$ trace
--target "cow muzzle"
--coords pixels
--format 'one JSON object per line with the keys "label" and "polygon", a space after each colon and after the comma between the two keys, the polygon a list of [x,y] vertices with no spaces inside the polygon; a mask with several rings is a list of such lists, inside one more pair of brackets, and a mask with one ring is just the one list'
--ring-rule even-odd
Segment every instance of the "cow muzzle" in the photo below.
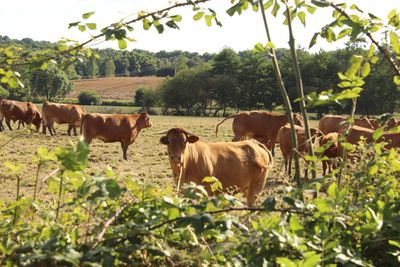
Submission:
{"label": "cow muzzle", "polygon": [[170,157],[170,161],[174,164],[178,165],[176,166],[181,166],[182,164],[182,159],[181,155],[171,155]]}

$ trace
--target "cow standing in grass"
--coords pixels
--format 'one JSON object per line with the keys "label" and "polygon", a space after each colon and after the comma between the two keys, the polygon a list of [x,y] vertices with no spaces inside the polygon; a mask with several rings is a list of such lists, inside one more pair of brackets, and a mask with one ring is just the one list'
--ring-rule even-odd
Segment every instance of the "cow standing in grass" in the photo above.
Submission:
{"label": "cow standing in grass", "polygon": [[[179,192],[180,184],[192,182],[198,184],[202,184],[203,178],[209,176],[213,176],[219,179],[224,191],[230,187],[236,187],[242,192],[247,191],[247,202],[248,206],[253,206],[257,196],[263,189],[268,173],[272,167],[273,160],[270,151],[262,144],[255,140],[249,140],[237,142],[207,143],[199,141],[199,137],[181,128],[172,128],[166,132],[165,136],[161,137],[160,142],[167,146],[170,164],[173,172],[175,182]],[[208,193],[212,193],[209,186],[205,186]]]}
{"label": "cow standing in grass", "polygon": [[43,134],[46,134],[46,127],[52,136],[55,134],[54,123],[63,124],[68,124],[67,132],[70,136],[72,129],[76,137],[77,133],[76,127],[80,127],[82,118],[86,114],[86,110],[82,106],[78,105],[68,104],[62,104],[45,102],[42,107],[43,121]]}
{"label": "cow standing in grass", "polygon": [[[256,139],[266,145],[274,156],[274,148],[277,138],[278,130],[288,122],[288,118],[286,114],[280,113],[263,112],[259,111],[254,111],[252,112],[244,112],[232,115],[226,118],[222,121],[216,126],[216,136],[218,132],[218,126],[223,123],[226,119],[234,118],[232,125],[232,130],[234,134],[232,141],[238,141],[246,139],[247,137]],[[294,113],[294,122],[296,125],[303,126],[303,119],[301,115],[297,113]]]}
{"label": "cow standing in grass", "polygon": [[4,117],[4,118],[9,129],[12,130],[10,122],[12,121],[15,123],[17,120],[19,123],[18,128],[19,130],[20,125],[25,123],[29,125],[33,124],[38,132],[41,124],[41,115],[36,105],[31,102],[22,102],[10,100],[2,100],[0,104],[0,111]]}
{"label": "cow standing in grass", "polygon": [[86,143],[89,145],[94,138],[100,139],[104,142],[120,142],[123,153],[123,159],[127,160],[127,149],[135,140],[141,130],[152,126],[148,113],[132,114],[106,114],[92,113],[84,115],[81,124],[81,133],[83,136]]}

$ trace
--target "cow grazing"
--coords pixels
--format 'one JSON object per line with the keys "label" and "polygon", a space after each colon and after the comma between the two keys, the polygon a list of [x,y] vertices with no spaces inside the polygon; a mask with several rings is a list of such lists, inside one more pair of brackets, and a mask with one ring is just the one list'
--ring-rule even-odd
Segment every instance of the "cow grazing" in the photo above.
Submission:
{"label": "cow grazing", "polygon": [[[252,112],[244,112],[232,115],[226,118],[222,121],[216,126],[216,136],[218,132],[218,126],[223,123],[226,119],[234,118],[232,125],[232,130],[234,134],[232,141],[237,141],[244,140],[246,137],[255,138],[263,143],[271,150],[274,156],[274,146],[277,139],[278,130],[288,122],[287,115],[282,113],[277,113],[254,111]],[[300,114],[294,113],[294,122],[296,125],[303,126],[303,119]]]}
{"label": "cow grazing", "polygon": [[321,146],[326,146],[326,148],[322,155],[324,157],[330,158],[327,160],[322,160],[323,175],[327,174],[326,173],[327,167],[330,174],[332,171],[332,160],[330,159],[336,158],[340,156],[338,144],[338,133],[328,133],[321,138],[320,143]]}
{"label": "cow grazing", "polygon": [[123,153],[123,159],[127,160],[127,152],[128,146],[134,142],[141,130],[153,126],[147,113],[133,114],[104,114],[92,113],[84,115],[81,124],[81,133],[83,136],[86,143],[89,145],[94,138],[100,139],[104,142],[120,142]]}
{"label": "cow grazing", "polygon": [[[277,138],[279,143],[282,154],[284,159],[285,167],[285,172],[286,170],[290,176],[291,174],[291,162],[293,157],[294,149],[292,142],[291,135],[291,126],[287,123],[279,129]],[[307,151],[307,140],[305,130],[302,126],[295,125],[295,130],[297,138],[298,146],[296,149],[299,154],[304,155]],[[317,137],[321,136],[323,134],[317,129],[311,127],[310,132],[313,141],[315,141]],[[307,178],[307,167],[306,169],[305,175]]]}
{"label": "cow grazing", "polygon": [[[179,190],[181,183],[193,182],[197,184],[202,184],[203,177],[212,176],[218,178],[222,185],[224,191],[230,187],[236,187],[243,192],[247,191],[247,204],[251,207],[254,203],[258,194],[262,191],[264,185],[269,171],[272,167],[273,161],[272,155],[264,145],[255,140],[247,140],[238,142],[208,143],[199,141],[199,137],[181,128],[172,128],[166,132],[166,135],[160,138],[160,142],[167,146],[168,155],[177,188]],[[211,194],[209,186],[206,186],[206,190]]]}
{"label": "cow grazing", "polygon": [[0,106],[0,111],[3,115],[7,125],[10,130],[13,130],[10,123],[12,119],[13,122],[19,121],[18,130],[21,123],[27,123],[28,125],[33,124],[38,132],[41,124],[41,116],[39,111],[35,104],[28,102],[23,102],[8,100],[2,100]]}
{"label": "cow grazing", "polygon": [[[328,114],[330,115],[326,115],[320,119],[319,124],[319,130],[320,130],[325,134],[342,131],[341,130],[346,126],[346,122],[348,119],[348,117],[340,115],[332,115]],[[370,129],[376,129],[379,127],[376,121],[368,119],[369,118],[363,117],[365,118],[355,119],[354,124],[354,125]]]}
{"label": "cow grazing", "polygon": [[43,134],[46,134],[46,127],[52,136],[55,134],[54,127],[54,122],[61,124],[68,124],[68,129],[67,131],[68,135],[71,135],[71,129],[76,137],[77,133],[76,127],[80,127],[81,121],[83,117],[86,113],[85,109],[79,105],[65,104],[61,104],[45,102],[42,107],[43,123]]}

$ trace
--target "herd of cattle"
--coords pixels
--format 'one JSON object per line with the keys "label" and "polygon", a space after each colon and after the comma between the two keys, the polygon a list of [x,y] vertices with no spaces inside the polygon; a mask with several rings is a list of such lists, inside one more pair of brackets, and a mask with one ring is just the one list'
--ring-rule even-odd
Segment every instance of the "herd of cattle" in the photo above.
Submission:
{"label": "herd of cattle", "polygon": [[[224,119],[216,127],[215,132],[216,136],[218,132],[218,126],[228,119],[233,118],[232,128],[234,136],[231,142],[209,143],[200,141],[198,136],[182,128],[173,128],[163,132],[160,142],[167,146],[170,164],[178,191],[181,184],[189,182],[202,183],[202,179],[207,176],[213,176],[219,179],[224,189],[231,187],[235,187],[246,194],[248,206],[252,206],[258,193],[262,190],[267,176],[273,165],[274,145],[278,142],[285,162],[285,170],[290,174],[293,153],[305,154],[307,149],[306,144],[307,140],[303,125],[303,118],[297,113],[294,117],[296,135],[299,144],[297,148],[293,148],[288,120],[285,114],[255,111],[238,113]],[[78,105],[51,103],[47,102],[43,104],[41,114],[35,104],[28,102],[22,102],[7,100],[0,100],[0,131],[4,130],[3,119],[10,130],[12,130],[10,122],[19,122],[18,128],[23,124],[33,124],[39,132],[41,124],[43,135],[48,130],[51,135],[55,134],[54,123],[61,124],[68,124],[68,136],[72,131],[77,135],[76,127],[80,127],[80,132],[87,144],[96,138],[106,142],[120,142],[123,153],[123,157],[126,161],[128,146],[134,142],[141,130],[152,126],[148,113],[132,114],[109,114],[87,113],[84,108]],[[363,118],[355,121],[355,125],[351,127],[346,137],[346,141],[356,145],[363,135],[367,142],[373,142],[373,131],[380,127],[384,127],[384,132],[378,141],[386,141],[385,148],[400,147],[400,133],[386,131],[400,124],[394,117],[382,124],[373,119]],[[339,136],[344,133],[346,117],[335,115],[327,115],[320,119],[318,129],[311,128],[311,133],[314,143],[327,146],[323,155],[329,158],[339,157]],[[323,176],[327,168],[331,171],[332,165],[330,160],[325,160],[323,164]],[[210,192],[210,187],[206,185],[206,190]]]}

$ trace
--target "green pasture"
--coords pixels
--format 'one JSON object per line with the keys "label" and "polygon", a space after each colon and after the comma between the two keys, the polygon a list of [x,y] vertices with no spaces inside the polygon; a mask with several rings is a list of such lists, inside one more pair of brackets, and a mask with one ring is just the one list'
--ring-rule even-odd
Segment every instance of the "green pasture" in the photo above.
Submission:
{"label": "green pasture", "polygon": [[[219,127],[219,135],[215,138],[215,125],[222,119],[211,117],[187,117],[165,116],[151,116],[154,127],[142,130],[135,142],[128,148],[128,161],[122,160],[122,152],[119,143],[105,143],[99,140],[95,139],[90,146],[89,163],[88,171],[92,174],[97,174],[109,167],[120,176],[130,176],[134,179],[140,179],[163,186],[173,183],[170,167],[166,152],[166,147],[159,143],[159,132],[177,126],[185,128],[200,136],[202,140],[209,142],[219,142],[230,141],[232,136],[231,126],[232,120],[227,121]],[[57,134],[53,138],[49,135],[44,136],[41,132],[30,132],[26,128],[12,131],[6,130],[0,133],[0,164],[4,166],[0,167],[0,192],[3,199],[12,199],[15,194],[15,181],[6,171],[3,163],[7,161],[23,165],[23,170],[21,174],[22,186],[22,192],[26,195],[33,194],[33,187],[37,169],[37,151],[40,146],[52,151],[59,146],[64,146],[77,143],[79,137],[66,135],[66,125],[56,125]],[[283,172],[282,157],[278,148],[274,166],[270,176],[270,181],[274,183],[283,179],[288,181]],[[55,166],[48,165],[41,168],[39,175],[39,180],[45,180],[55,170]]]}

